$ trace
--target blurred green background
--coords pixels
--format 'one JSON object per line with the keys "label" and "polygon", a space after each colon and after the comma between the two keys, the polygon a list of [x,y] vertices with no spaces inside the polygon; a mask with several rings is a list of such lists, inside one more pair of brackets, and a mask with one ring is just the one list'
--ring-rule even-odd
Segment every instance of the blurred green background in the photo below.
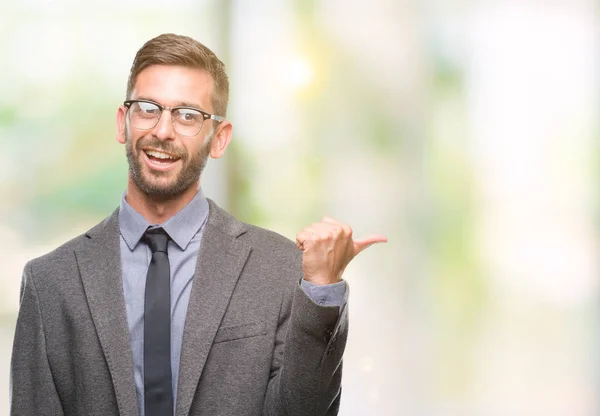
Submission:
{"label": "blurred green background", "polygon": [[234,125],[234,139],[224,160],[210,161],[201,182],[206,194],[240,218],[294,238],[296,231],[326,214],[352,224],[356,234],[385,233],[390,243],[373,247],[354,260],[345,273],[351,287],[351,330],[345,358],[341,415],[486,415],[595,415],[599,413],[598,272],[599,167],[598,126],[600,63],[598,2],[589,0],[522,1],[442,0],[265,0],[261,1],[171,0],[80,2],[73,0],[27,0],[0,4],[0,253],[0,392],[0,415],[8,414],[9,364],[21,273],[26,261],[87,230],[117,207],[126,184],[127,169],[124,148],[115,141],[115,111],[124,98],[127,75],[136,50],[148,39],[166,31],[193,36],[214,50],[228,65],[232,89],[228,117]]}

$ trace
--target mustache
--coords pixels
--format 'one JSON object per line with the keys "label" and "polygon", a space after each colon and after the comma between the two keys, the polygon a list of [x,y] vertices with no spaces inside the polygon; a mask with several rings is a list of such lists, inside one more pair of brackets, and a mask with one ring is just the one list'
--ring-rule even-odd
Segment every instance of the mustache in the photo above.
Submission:
{"label": "mustache", "polygon": [[150,147],[156,150],[165,152],[170,154],[176,157],[185,160],[188,156],[186,151],[171,144],[173,143],[162,141],[155,137],[145,137],[139,139],[136,143],[136,151],[141,152],[143,147]]}

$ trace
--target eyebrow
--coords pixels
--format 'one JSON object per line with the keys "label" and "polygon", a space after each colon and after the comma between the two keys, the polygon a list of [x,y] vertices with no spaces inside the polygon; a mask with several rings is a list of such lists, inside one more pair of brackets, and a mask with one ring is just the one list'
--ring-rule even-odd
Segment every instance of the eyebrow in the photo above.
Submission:
{"label": "eyebrow", "polygon": [[[202,110],[208,112],[204,108],[196,103],[186,102],[188,101],[178,101],[174,107],[190,107]],[[142,100],[154,102],[163,105],[159,101],[147,96],[140,96],[135,99],[140,100]]]}

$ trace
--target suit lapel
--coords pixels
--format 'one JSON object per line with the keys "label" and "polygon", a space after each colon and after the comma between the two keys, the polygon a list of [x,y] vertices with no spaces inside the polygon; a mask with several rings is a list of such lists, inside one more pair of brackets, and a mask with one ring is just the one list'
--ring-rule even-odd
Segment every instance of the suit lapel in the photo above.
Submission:
{"label": "suit lapel", "polygon": [[176,410],[176,416],[184,416],[188,415],[204,366],[215,336],[241,272],[250,252],[250,247],[236,239],[243,231],[243,225],[228,215],[209,200],[210,204],[210,214],[204,230],[187,312],[182,343]]}
{"label": "suit lapel", "polygon": [[133,360],[123,292],[119,234],[117,215],[116,211],[106,221],[92,229],[87,234],[88,239],[81,249],[76,251],[76,256],[92,318],[111,374],[120,414],[127,415],[139,414],[133,375]]}

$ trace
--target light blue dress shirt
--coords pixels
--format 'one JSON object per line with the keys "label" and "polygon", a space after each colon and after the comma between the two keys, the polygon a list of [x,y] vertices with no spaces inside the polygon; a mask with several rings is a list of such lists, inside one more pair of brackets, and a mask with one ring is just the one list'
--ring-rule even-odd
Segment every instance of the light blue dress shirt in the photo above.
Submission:
{"label": "light blue dress shirt", "polygon": [[[200,248],[203,230],[209,213],[209,203],[200,189],[191,202],[175,215],[161,225],[152,225],[130,206],[123,195],[119,209],[120,247],[124,293],[128,323],[130,330],[134,369],[134,378],[140,415],[144,416],[144,380],[143,373],[144,361],[143,357],[144,345],[144,306],[146,273],[152,256],[150,249],[140,240],[148,227],[160,226],[167,232],[171,239],[168,244],[168,253],[171,276],[171,356],[172,379],[174,404],[176,404],[180,357],[184,326],[198,253]],[[331,285],[321,286],[302,280],[301,285],[305,293],[316,303],[325,306],[342,306],[347,288],[344,281]]]}

